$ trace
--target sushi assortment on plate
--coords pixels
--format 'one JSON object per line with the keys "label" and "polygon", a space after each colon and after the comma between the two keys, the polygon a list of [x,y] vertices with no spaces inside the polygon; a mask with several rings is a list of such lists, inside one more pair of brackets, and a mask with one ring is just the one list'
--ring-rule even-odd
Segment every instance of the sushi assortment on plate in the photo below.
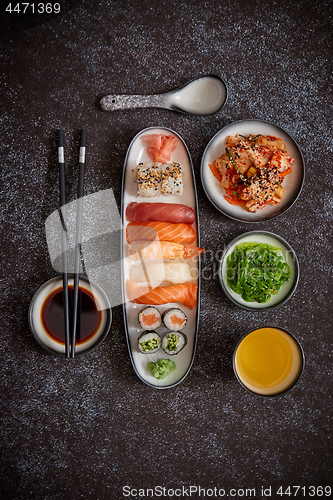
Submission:
{"label": "sushi assortment on plate", "polygon": [[[200,255],[204,250],[199,245],[196,192],[192,164],[187,148],[180,136],[171,130],[164,128],[149,128],[142,131],[133,139],[126,156],[123,177],[122,210],[123,301],[126,336],[132,364],[139,378],[152,387],[165,388],[174,386],[184,379],[192,365],[196,346],[199,311]],[[291,137],[280,128],[262,120],[246,120],[228,126],[217,134],[209,143],[203,156],[201,168],[202,183],[208,197],[217,208],[231,218],[248,222],[257,222],[270,219],[290,208],[299,195],[303,184],[304,166],[301,153]],[[246,140],[239,145],[247,149],[247,153],[268,153],[267,144],[257,144],[258,137],[264,143],[270,136],[276,146],[278,136],[283,142],[275,152],[276,165],[270,161],[266,179],[258,166],[239,164],[245,157],[238,156],[238,138],[244,136]],[[270,174],[278,175],[266,206],[244,206],[245,194],[257,181],[265,194],[264,180],[271,180]],[[287,297],[281,303],[290,297],[289,285],[294,290],[297,284],[297,277],[290,280],[283,290]],[[221,193],[221,181],[224,176],[229,182],[227,195]],[[229,296],[236,304],[251,310],[256,308],[245,306],[239,300]],[[226,290],[222,263],[220,274],[222,287]],[[273,200],[279,187],[282,194],[278,200]],[[281,174],[282,162],[282,152],[285,156],[285,168]],[[229,143],[232,137],[237,137],[235,148]],[[245,185],[239,186],[237,174]],[[232,178],[227,175],[234,169]],[[224,155],[227,140],[227,149]]]}
{"label": "sushi assortment on plate", "polygon": [[137,375],[148,385],[163,388],[175,385],[185,377],[192,365],[196,344],[199,309],[199,255],[204,251],[199,245],[196,193],[191,159],[185,144],[179,135],[167,128],[150,128],[142,131],[134,138],[128,150],[124,165],[122,211],[123,231],[122,237],[124,310],[125,326],[130,356]]}

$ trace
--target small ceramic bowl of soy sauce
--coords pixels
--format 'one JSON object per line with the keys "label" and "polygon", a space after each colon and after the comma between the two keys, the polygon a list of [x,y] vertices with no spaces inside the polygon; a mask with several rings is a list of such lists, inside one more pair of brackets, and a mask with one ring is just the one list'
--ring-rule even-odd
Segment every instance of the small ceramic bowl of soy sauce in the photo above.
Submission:
{"label": "small ceramic bowl of soy sauce", "polygon": [[[43,284],[34,295],[29,308],[29,324],[32,334],[40,345],[50,353],[54,355],[65,357],[65,337],[62,276],[58,276]],[[84,277],[80,276],[79,283],[79,301],[80,313],[78,317],[78,324],[75,351],[75,356],[81,356],[90,352],[99,346],[106,338],[110,330],[112,319],[112,312],[110,303],[106,294],[98,285]],[[73,292],[74,280],[70,275],[68,279],[69,299],[70,305]],[[69,311],[71,316],[71,304]]]}

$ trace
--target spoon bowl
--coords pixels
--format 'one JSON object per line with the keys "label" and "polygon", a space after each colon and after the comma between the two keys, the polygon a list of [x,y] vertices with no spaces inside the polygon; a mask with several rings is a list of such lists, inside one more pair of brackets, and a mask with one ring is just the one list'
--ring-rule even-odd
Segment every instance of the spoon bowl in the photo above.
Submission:
{"label": "spoon bowl", "polygon": [[228,92],[226,84],[221,78],[215,75],[205,75],[192,80],[182,87],[166,93],[153,95],[108,95],[103,97],[100,102],[101,109],[105,111],[113,111],[126,109],[145,108],[162,108],[184,113],[204,116],[216,113],[226,104]]}

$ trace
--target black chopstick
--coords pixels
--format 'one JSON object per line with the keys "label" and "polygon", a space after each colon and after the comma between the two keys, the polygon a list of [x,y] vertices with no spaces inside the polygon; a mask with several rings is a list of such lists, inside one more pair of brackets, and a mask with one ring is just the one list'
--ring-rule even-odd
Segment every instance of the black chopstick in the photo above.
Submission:
{"label": "black chopstick", "polygon": [[85,130],[82,129],[80,139],[79,168],[78,194],[77,205],[76,234],[75,258],[74,271],[74,281],[73,304],[73,318],[71,344],[71,357],[74,358],[75,356],[76,334],[78,313],[78,301],[79,281],[80,259],[81,230],[82,220],[83,193],[85,160],[86,138],[87,135]]}
{"label": "black chopstick", "polygon": [[67,243],[66,238],[67,230],[66,226],[65,207],[66,202],[65,199],[65,174],[64,151],[64,135],[63,130],[59,129],[57,132],[58,140],[58,154],[59,176],[60,200],[60,215],[62,227],[61,233],[62,251],[62,267],[63,289],[64,318],[65,336],[65,348],[66,358],[70,358],[70,344],[69,321],[69,311],[68,288],[68,279],[67,256]]}

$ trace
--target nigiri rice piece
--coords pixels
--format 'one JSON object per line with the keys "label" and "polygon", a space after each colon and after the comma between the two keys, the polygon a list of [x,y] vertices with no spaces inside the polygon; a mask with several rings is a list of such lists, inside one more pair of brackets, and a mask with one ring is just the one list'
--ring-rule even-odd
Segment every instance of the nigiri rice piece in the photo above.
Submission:
{"label": "nigiri rice piece", "polygon": [[161,194],[161,164],[157,163],[140,163],[137,167],[136,177],[137,183],[138,192],[138,196],[145,197],[150,197],[157,196]]}
{"label": "nigiri rice piece", "polygon": [[174,162],[162,166],[161,177],[161,195],[177,195],[181,196],[183,194],[182,171],[181,167],[179,163]]}

